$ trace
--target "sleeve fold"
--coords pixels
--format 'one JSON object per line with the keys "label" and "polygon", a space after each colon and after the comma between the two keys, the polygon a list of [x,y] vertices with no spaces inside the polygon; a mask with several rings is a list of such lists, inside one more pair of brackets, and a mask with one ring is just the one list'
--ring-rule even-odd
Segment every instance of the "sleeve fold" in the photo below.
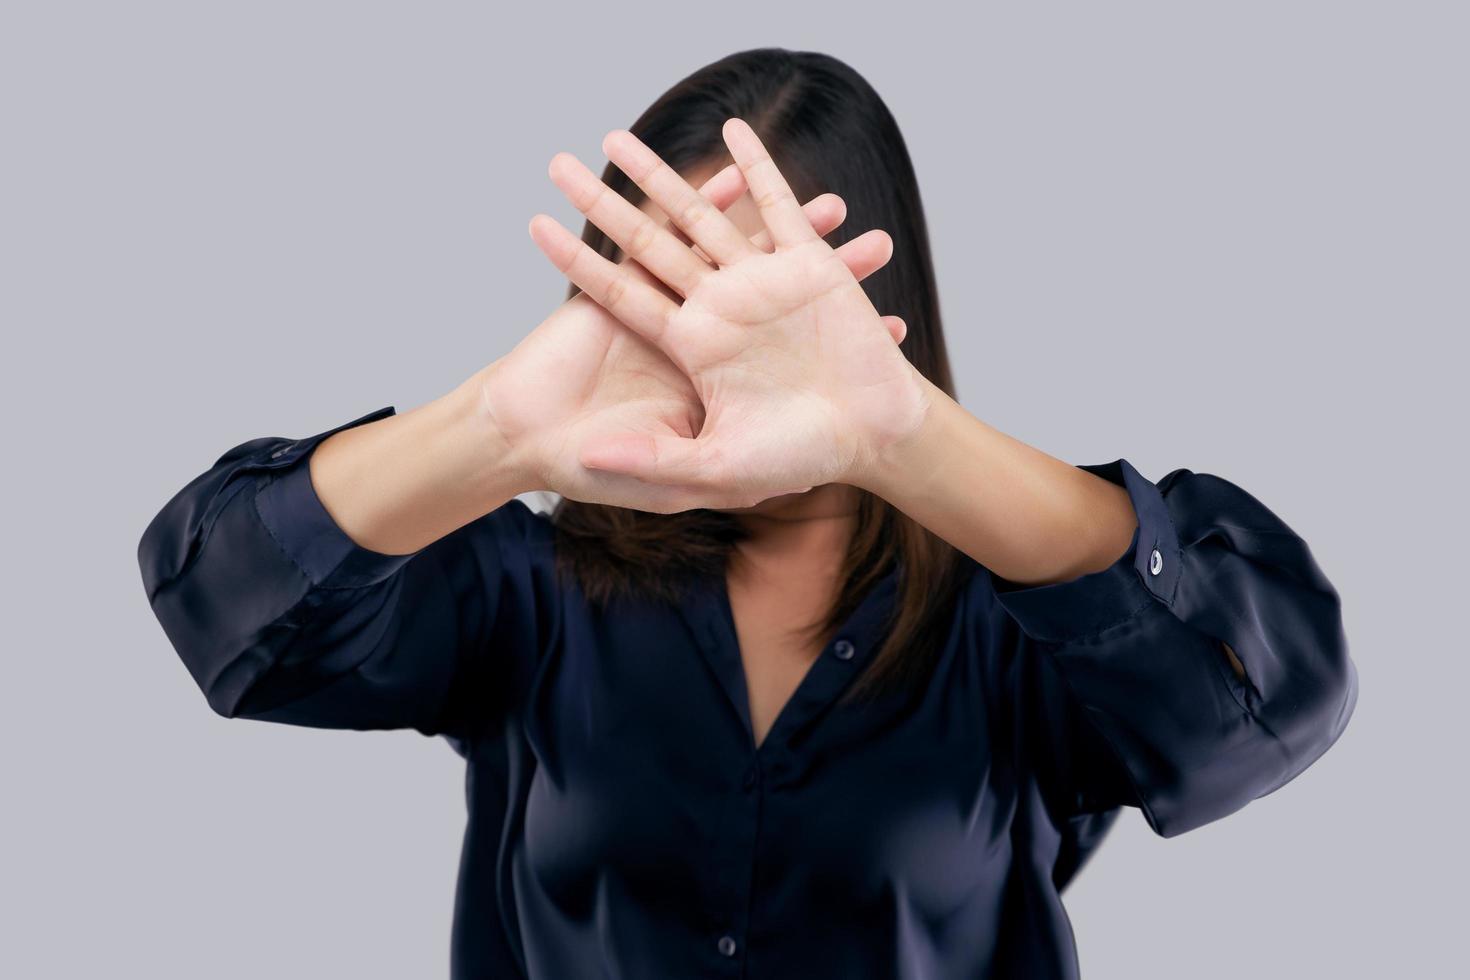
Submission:
{"label": "sleeve fold", "polygon": [[505,707],[508,689],[534,656],[552,592],[549,572],[550,524],[517,498],[411,555],[385,555],[360,547],[335,524],[312,487],[308,455],[327,435],[394,414],[389,406],[305,439],[264,438],[237,445],[175,495],[150,522],[137,549],[147,598],[171,643],[213,710],[221,715],[319,727],[369,729],[413,727],[426,734],[464,735]]}
{"label": "sleeve fold", "polygon": [[[1080,467],[1127,488],[1139,522],[1127,552],[1108,568],[1059,583],[1021,588],[992,575],[995,598],[1021,628],[1030,655],[1050,658],[1055,669],[1036,673],[1054,682],[1041,696],[1050,715],[1063,703],[1078,716],[1065,726],[1075,734],[1060,752],[1116,760],[1117,765],[1058,765],[1057,770],[1077,774],[1076,799],[1119,799],[1140,807],[1153,830],[1168,838],[1219,818],[1284,785],[1321,756],[1340,736],[1357,703],[1357,675],[1344,634],[1339,595],[1319,567],[1305,542],[1265,506],[1236,485],[1213,475],[1176,469],[1155,485],[1121,460]],[[1221,643],[1228,643],[1245,667],[1244,679],[1235,674]],[[1127,785],[1097,785],[1113,773]]]}

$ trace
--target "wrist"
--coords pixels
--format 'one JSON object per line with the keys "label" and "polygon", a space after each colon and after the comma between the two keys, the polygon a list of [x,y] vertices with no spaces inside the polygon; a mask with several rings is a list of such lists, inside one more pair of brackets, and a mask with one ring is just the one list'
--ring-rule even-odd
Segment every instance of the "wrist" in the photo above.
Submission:
{"label": "wrist", "polygon": [[322,441],[310,453],[308,465],[312,485],[324,509],[344,534],[365,549],[387,555],[411,554],[493,509],[526,489],[514,453],[507,451],[474,403],[464,384],[452,391],[407,412],[339,431]]}
{"label": "wrist", "polygon": [[903,492],[932,471],[942,456],[946,427],[951,424],[951,409],[958,407],[952,398],[913,368],[917,394],[916,407],[911,413],[913,419],[901,434],[888,436],[862,456],[862,463],[848,483],[875,494],[896,505]]}
{"label": "wrist", "polygon": [[483,488],[488,500],[496,500],[546,488],[541,472],[535,461],[528,438],[511,430],[497,417],[491,392],[495,390],[502,362],[496,361],[479,371],[441,399],[442,409],[466,458],[474,461],[475,484]]}

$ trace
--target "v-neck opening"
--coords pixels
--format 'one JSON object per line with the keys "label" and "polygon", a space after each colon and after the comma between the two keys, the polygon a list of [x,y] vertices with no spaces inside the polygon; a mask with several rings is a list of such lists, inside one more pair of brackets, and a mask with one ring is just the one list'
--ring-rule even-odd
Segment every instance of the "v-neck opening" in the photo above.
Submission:
{"label": "v-neck opening", "polygon": [[[890,609],[897,578],[897,571],[892,569],[872,585],[860,603],[834,631],[777,712],[763,739],[756,744],[746,673],[726,577],[723,573],[702,577],[679,610],[694,631],[698,645],[739,720],[744,732],[746,750],[756,759],[768,759],[784,750],[788,737],[823,712],[862,669],[874,651],[883,618]],[[839,658],[833,650],[840,640],[852,645],[847,659]]]}
{"label": "v-neck opening", "polygon": [[784,718],[813,673],[827,654],[828,643],[824,642],[822,649],[802,673],[801,678],[782,702],[764,736],[757,742],[755,737],[753,717],[749,686],[749,679],[729,591],[728,579],[718,592],[720,612],[739,667],[739,692],[740,710],[749,738],[749,749],[759,757],[783,723]]}

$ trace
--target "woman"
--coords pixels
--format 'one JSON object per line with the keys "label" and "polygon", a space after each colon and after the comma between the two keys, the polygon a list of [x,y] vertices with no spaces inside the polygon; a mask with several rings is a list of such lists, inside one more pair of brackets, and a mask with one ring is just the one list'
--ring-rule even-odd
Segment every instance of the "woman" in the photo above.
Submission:
{"label": "woman", "polygon": [[[443,397],[400,416],[385,408],[306,439],[263,438],[233,448],[174,498],[145,531],[139,557],[151,604],[211,706],[220,714],[327,728],[406,728],[447,736],[470,766],[467,829],[452,942],[456,977],[1076,977],[1078,964],[1059,894],[1126,804],[1166,838],[1226,815],[1294,778],[1335,742],[1355,706],[1357,686],[1335,592],[1299,536],[1245,491],[1222,478],[1178,468],[1153,484],[1124,459],[1074,467],[991,429],[953,401],[917,188],[899,132],[881,100],[854,71],[827,56],[762,49],[729,57],[680,82],[627,131],[608,136],[605,181],[565,154],[552,160],[551,178],[590,221],[582,241],[545,216],[532,220],[532,238],[580,290],[514,349]],[[544,488],[563,495],[551,516],[532,511],[517,495]]]}

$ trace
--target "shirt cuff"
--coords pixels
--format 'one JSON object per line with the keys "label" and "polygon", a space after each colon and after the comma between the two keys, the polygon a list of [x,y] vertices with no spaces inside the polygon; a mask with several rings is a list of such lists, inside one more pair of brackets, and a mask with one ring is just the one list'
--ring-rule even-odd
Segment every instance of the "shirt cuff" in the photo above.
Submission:
{"label": "shirt cuff", "polygon": [[357,545],[333,520],[317,494],[310,478],[309,455],[318,443],[336,432],[395,414],[393,407],[385,407],[352,421],[301,440],[270,448],[266,468],[256,482],[255,503],[261,522],[284,553],[299,567],[314,587],[351,588],[368,586],[386,579],[417,554],[387,555]]}
{"label": "shirt cuff", "polygon": [[1030,587],[1018,586],[991,575],[997,599],[1033,640],[1064,643],[1093,636],[1132,618],[1154,601],[1172,607],[1184,563],[1177,532],[1158,486],[1143,477],[1124,457],[1107,463],[1083,464],[1077,466],[1127,489],[1138,522],[1127,551],[1109,567],[1062,582]]}

